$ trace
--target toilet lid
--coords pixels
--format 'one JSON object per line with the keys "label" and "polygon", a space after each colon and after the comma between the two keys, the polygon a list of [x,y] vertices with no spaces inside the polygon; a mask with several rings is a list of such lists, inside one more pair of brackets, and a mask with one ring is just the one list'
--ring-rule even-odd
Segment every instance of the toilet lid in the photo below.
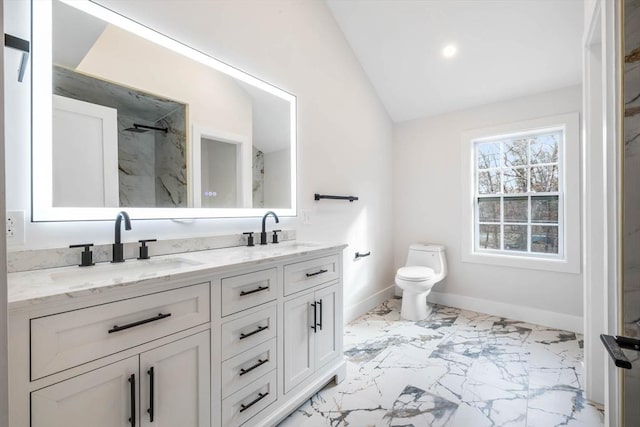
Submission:
{"label": "toilet lid", "polygon": [[407,266],[400,268],[397,272],[397,276],[402,279],[412,281],[418,281],[425,280],[431,277],[435,274],[433,269],[427,267],[421,266]]}

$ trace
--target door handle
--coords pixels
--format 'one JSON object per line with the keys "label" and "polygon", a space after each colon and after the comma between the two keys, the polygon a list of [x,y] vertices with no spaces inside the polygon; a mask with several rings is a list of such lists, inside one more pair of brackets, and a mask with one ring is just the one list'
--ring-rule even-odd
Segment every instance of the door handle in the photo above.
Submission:
{"label": "door handle", "polygon": [[616,336],[601,334],[600,338],[613,361],[616,366],[625,369],[632,369],[632,364],[628,359],[622,350],[623,349],[628,349],[640,352],[640,340],[623,336]]}

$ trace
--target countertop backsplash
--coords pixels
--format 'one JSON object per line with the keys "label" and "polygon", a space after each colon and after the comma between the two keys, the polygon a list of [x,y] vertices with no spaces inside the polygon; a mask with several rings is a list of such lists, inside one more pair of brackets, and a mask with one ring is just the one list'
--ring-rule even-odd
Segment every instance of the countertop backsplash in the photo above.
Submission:
{"label": "countertop backsplash", "polygon": [[[7,253],[8,271],[10,273],[76,265],[80,264],[82,248],[70,248],[39,249],[11,252]],[[149,243],[149,256],[166,255],[246,245],[246,236],[238,234],[225,235],[166,240],[158,239],[158,241]],[[111,244],[104,244],[91,247],[94,263],[111,261]],[[124,242],[124,251],[125,259],[137,259],[139,250],[140,242]],[[279,235],[279,241],[296,240],[296,230],[283,230]],[[258,243],[260,231],[254,233],[254,239]],[[269,233],[269,243],[271,240],[271,233]]]}

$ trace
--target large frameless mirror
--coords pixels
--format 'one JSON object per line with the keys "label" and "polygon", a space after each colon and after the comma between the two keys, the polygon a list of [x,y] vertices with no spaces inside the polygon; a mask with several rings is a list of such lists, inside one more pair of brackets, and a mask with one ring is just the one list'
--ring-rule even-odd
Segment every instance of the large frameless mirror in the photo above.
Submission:
{"label": "large frameless mirror", "polygon": [[125,207],[133,217],[148,219],[258,216],[271,209],[280,215],[296,215],[296,99],[293,95],[89,1],[54,0],[33,2],[33,112],[32,141],[33,221],[108,220]]}

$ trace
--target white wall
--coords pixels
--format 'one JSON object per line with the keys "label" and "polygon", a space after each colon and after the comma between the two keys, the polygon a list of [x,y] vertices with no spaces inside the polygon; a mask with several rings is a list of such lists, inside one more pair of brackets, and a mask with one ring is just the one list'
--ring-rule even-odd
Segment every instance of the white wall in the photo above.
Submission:
{"label": "white wall", "polygon": [[[392,124],[325,4],[314,0],[235,1],[223,0],[213,2],[140,0],[133,2],[101,0],[100,3],[275,85],[296,95],[298,99],[298,207],[309,215],[308,225],[295,218],[283,218],[277,228],[297,228],[299,239],[345,242],[349,244],[344,259],[346,320],[375,300],[366,299],[393,283],[391,239],[391,186]],[[7,209],[30,211],[30,165],[29,80],[24,85],[9,80],[7,112],[7,181],[10,185],[7,200]],[[234,233],[260,229],[259,218],[180,221],[133,221],[133,230],[122,235],[126,241],[156,237],[160,239]],[[90,241],[100,245],[113,241],[113,222],[27,223],[25,245],[12,249],[58,247]],[[20,27],[23,35],[29,34],[29,2],[6,2],[6,6],[17,10],[13,25]],[[329,194],[351,194],[361,197],[358,202],[313,201],[313,192]],[[370,250],[373,256],[353,263],[354,252]]]}
{"label": "white wall", "polygon": [[582,306],[582,275],[522,269],[461,262],[462,227],[461,196],[458,190],[462,184],[461,156],[462,152],[461,136],[464,131],[581,110],[581,87],[575,86],[546,93],[483,106],[463,111],[401,123],[394,129],[394,261],[396,267],[404,264],[409,244],[418,241],[440,243],[446,245],[449,270],[449,274],[444,283],[437,285],[429,298],[434,301],[453,304],[485,312],[579,330],[581,326]]}

